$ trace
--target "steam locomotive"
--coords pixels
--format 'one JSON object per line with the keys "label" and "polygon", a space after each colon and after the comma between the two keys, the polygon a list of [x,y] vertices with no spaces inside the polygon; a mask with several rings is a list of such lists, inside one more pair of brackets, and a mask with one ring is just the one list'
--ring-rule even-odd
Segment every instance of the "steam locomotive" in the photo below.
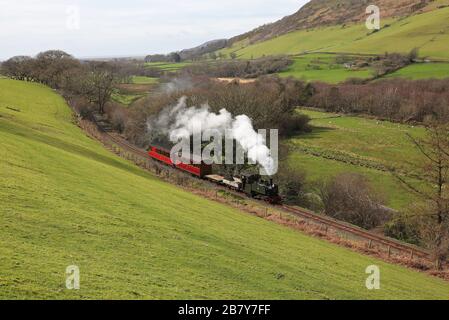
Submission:
{"label": "steam locomotive", "polygon": [[184,163],[176,164],[172,162],[169,150],[153,145],[148,148],[148,155],[152,158],[167,165],[178,169],[193,175],[201,179],[207,180],[220,185],[225,186],[231,189],[245,194],[249,197],[266,201],[273,204],[278,204],[282,201],[279,195],[279,189],[277,185],[273,183],[272,179],[268,180],[264,180],[259,174],[244,174],[238,177],[227,178],[213,173],[212,166],[204,163],[198,164],[188,164]]}

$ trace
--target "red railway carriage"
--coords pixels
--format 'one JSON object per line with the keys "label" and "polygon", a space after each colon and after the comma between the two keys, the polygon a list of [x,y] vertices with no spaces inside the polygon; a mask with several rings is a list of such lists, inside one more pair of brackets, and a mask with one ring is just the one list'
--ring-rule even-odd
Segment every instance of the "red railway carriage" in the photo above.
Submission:
{"label": "red railway carriage", "polygon": [[177,165],[174,164],[171,159],[170,152],[163,148],[155,146],[149,146],[148,153],[150,157],[159,161],[165,164],[179,169],[201,178],[203,178],[208,175],[212,174],[212,165],[207,165],[203,163],[199,164],[191,164],[181,163]]}

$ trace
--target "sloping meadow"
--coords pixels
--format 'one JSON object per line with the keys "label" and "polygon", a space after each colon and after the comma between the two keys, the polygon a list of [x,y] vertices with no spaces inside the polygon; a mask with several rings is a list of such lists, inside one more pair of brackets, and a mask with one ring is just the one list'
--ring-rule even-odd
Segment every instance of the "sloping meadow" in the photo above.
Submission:
{"label": "sloping meadow", "polygon": [[[221,298],[316,299],[447,299],[449,291],[449,284],[441,280],[367,257],[316,239],[185,192],[156,178],[108,152],[98,143],[90,139],[75,125],[70,111],[62,98],[48,88],[36,84],[0,79],[0,204],[0,298],[127,299]],[[378,265],[381,271],[381,290],[367,291],[365,269],[371,265]],[[66,285],[66,269],[70,265],[80,269],[80,290],[67,290]]]}

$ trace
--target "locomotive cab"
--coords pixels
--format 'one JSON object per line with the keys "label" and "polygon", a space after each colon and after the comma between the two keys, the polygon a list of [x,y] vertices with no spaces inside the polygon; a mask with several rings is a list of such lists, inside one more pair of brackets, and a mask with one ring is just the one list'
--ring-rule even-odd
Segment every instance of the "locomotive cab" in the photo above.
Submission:
{"label": "locomotive cab", "polygon": [[268,180],[264,180],[261,176],[257,174],[247,175],[242,176],[242,187],[244,192],[249,196],[255,198],[260,198],[267,199],[271,202],[275,203],[280,201],[279,193],[279,189],[277,185],[273,183],[272,179]]}

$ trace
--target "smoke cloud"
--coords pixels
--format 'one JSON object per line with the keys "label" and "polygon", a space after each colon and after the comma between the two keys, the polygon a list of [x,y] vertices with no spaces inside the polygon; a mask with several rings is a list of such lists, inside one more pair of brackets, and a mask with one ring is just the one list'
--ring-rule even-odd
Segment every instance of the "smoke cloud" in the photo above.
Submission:
{"label": "smoke cloud", "polygon": [[195,134],[201,134],[210,130],[218,131],[223,136],[227,133],[232,133],[232,137],[228,137],[235,140],[247,154],[248,159],[253,163],[260,164],[268,175],[274,175],[276,170],[275,162],[271,155],[270,149],[267,147],[265,137],[260,134],[254,129],[251,119],[245,115],[241,115],[234,117],[226,109],[222,109],[217,113],[211,112],[208,104],[204,104],[199,107],[188,107],[186,103],[187,97],[181,97],[176,105],[165,109],[159,114],[157,118],[148,121],[148,128],[153,140],[164,138],[169,139],[172,143],[176,143],[182,139],[187,139]]}

